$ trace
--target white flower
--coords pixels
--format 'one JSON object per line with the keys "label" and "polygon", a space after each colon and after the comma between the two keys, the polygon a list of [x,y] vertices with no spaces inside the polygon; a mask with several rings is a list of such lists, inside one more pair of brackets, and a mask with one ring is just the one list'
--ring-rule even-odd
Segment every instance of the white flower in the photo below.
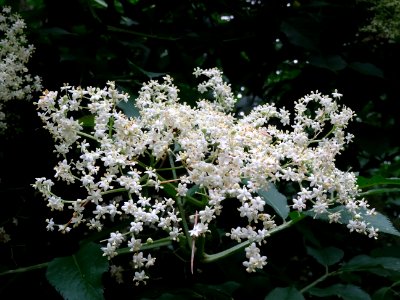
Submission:
{"label": "white flower", "polygon": [[304,199],[301,197],[296,198],[298,199],[293,199],[293,209],[298,209],[296,210],[301,211],[306,208],[306,204],[304,203]]}
{"label": "white flower", "polygon": [[199,235],[203,235],[208,231],[208,225],[204,223],[196,223],[191,231],[190,229],[189,232],[190,236],[195,237],[195,238],[201,236]]}
{"label": "white flower", "polygon": [[[90,87],[86,88],[64,87],[60,93],[47,91],[37,104],[40,117],[56,142],[55,150],[61,158],[55,169],[57,180],[78,186],[85,196],[67,201],[55,194],[52,181],[45,178],[38,178],[33,186],[41,193],[52,209],[63,209],[66,202],[72,214],[71,221],[75,226],[84,221],[89,228],[100,230],[110,222],[127,222],[121,232],[113,232],[102,252],[111,259],[125,243],[133,253],[132,264],[135,271],[134,283],[144,282],[148,277],[141,269],[152,266],[156,258],[143,256],[141,238],[164,236],[176,241],[183,235],[189,235],[194,239],[209,234],[226,206],[237,208],[236,215],[242,220],[228,229],[226,235],[235,241],[251,243],[245,250],[247,259],[243,264],[249,273],[264,267],[266,260],[257,246],[262,245],[277,226],[274,215],[266,214],[265,207],[268,199],[263,199],[259,190],[268,190],[273,184],[284,190],[287,183],[293,192],[291,208],[300,212],[308,208],[317,215],[327,213],[330,222],[340,222],[343,213],[351,214],[353,218],[347,225],[350,231],[367,234],[372,238],[376,238],[377,230],[364,221],[361,212],[374,213],[365,200],[358,200],[359,191],[355,174],[338,170],[335,163],[336,156],[341,153],[351,137],[344,131],[354,115],[350,109],[341,106],[335,101],[342,96],[335,91],[333,98],[314,92],[298,100],[295,104],[293,116],[284,108],[279,110],[273,103],[256,107],[247,115],[236,118],[231,112],[236,102],[229,85],[222,80],[222,72],[216,69],[203,70],[196,67],[193,75],[207,77],[198,87],[200,92],[209,92],[213,99],[199,99],[194,107],[179,102],[178,92],[171,77],[165,76],[162,81],[151,80],[143,85],[135,102],[140,114],[138,118],[129,118],[118,109],[117,102],[127,100],[127,95],[117,92],[114,82],[108,82],[105,88]],[[83,114],[93,115],[94,127],[92,131],[81,124],[74,116]],[[198,210],[198,218],[191,229],[184,221],[189,213]],[[346,206],[344,212],[329,213],[328,207]],[[70,231],[70,227],[59,224],[61,231]]]}
{"label": "white flower", "polygon": [[177,189],[178,195],[183,196],[185,196],[188,190],[187,185],[188,184],[183,184],[179,183]]}
{"label": "white flower", "polygon": [[140,282],[143,282],[145,284],[146,284],[146,280],[150,278],[144,273],[146,272],[142,271],[140,272],[135,272],[135,274],[133,280],[137,286],[138,284],[139,286]]}
{"label": "white flower", "polygon": [[215,213],[215,209],[211,209],[211,208],[207,206],[203,209],[205,210],[200,211],[199,214],[201,222],[206,223],[208,223],[212,221],[216,216],[214,215]]}
{"label": "white flower", "polygon": [[116,245],[112,245],[111,243],[107,243],[107,245],[106,247],[102,247],[101,249],[103,252],[103,256],[107,256],[109,260],[110,259],[117,255],[116,248],[117,248]]}
{"label": "white flower", "polygon": [[115,278],[116,282],[120,284],[124,282],[123,279],[123,272],[124,270],[122,266],[111,265],[110,268],[110,272],[111,276]]}
{"label": "white flower", "polygon": [[267,263],[266,261],[267,257],[266,256],[262,256],[259,254],[260,250],[256,247],[255,243],[252,243],[249,247],[245,248],[246,253],[246,257],[250,260],[243,262],[243,265],[246,267],[246,271],[250,273],[254,272],[258,269],[262,269]]}
{"label": "white flower", "polygon": [[9,242],[11,239],[9,234],[7,234],[4,228],[5,227],[0,227],[0,242],[5,243]]}
{"label": "white flower", "polygon": [[32,93],[42,90],[41,79],[37,76],[33,77],[29,74],[26,66],[34,50],[33,45],[28,45],[24,31],[26,26],[24,22],[18,14],[11,14],[11,9],[8,7],[3,7],[0,13],[0,98],[0,134],[7,128],[6,119],[6,115],[3,111],[7,102],[16,99],[32,99]]}

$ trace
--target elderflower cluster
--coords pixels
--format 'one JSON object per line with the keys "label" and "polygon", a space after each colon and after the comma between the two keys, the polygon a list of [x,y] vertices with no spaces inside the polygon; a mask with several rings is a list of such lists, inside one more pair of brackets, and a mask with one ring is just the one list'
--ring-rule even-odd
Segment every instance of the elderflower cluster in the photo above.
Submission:
{"label": "elderflower cluster", "polygon": [[[315,92],[295,102],[293,118],[286,108],[277,109],[273,103],[257,107],[248,115],[238,118],[231,113],[235,102],[231,89],[222,79],[222,72],[216,69],[204,70],[197,68],[193,75],[209,77],[197,87],[200,92],[210,91],[215,101],[200,98],[194,107],[179,101],[178,90],[170,76],[164,76],[163,82],[151,81],[143,85],[135,103],[141,115],[136,118],[126,117],[117,106],[120,101],[128,101],[128,95],[117,92],[114,82],[108,82],[105,88],[77,88],[65,85],[60,92],[46,91],[37,103],[39,114],[56,143],[55,150],[61,159],[55,167],[55,179],[76,187],[82,197],[70,199],[60,193],[73,188],[57,190],[53,179],[38,178],[33,186],[42,194],[51,210],[71,210],[70,216],[57,222],[47,219],[47,229],[67,232],[80,224],[99,231],[111,221],[127,224],[111,234],[102,248],[104,255],[111,259],[118,254],[118,249],[127,244],[132,254],[132,265],[135,269],[134,282],[139,283],[148,278],[144,270],[156,263],[154,258],[143,253],[142,248],[148,245],[148,237],[169,237],[172,241],[181,238],[195,239],[210,232],[212,223],[224,212],[224,205],[237,206],[237,217],[242,219],[240,225],[226,229],[226,235],[236,242],[247,241],[249,246],[245,248],[247,260],[243,264],[250,273],[262,268],[266,263],[266,256],[261,256],[259,247],[277,226],[274,213],[258,191],[290,185],[292,189],[290,208],[299,211],[310,210],[315,216],[327,214],[331,222],[341,222],[341,212],[328,209],[340,206],[353,216],[348,228],[374,237],[377,231],[361,218],[360,209],[372,213],[365,200],[357,200],[358,192],[355,174],[338,170],[335,165],[335,158],[353,136],[344,131],[355,114],[348,108],[336,103],[342,95],[335,91],[331,97]],[[196,222],[192,227],[189,222],[196,211]]]}
{"label": "elderflower cluster", "polygon": [[26,26],[24,22],[18,14],[11,14],[11,9],[4,6],[0,12],[0,132],[4,131],[7,127],[6,120],[6,115],[4,111],[6,102],[16,99],[31,99],[31,92],[40,91],[42,87],[40,78],[37,76],[33,77],[29,74],[26,66],[34,50],[33,45],[27,45],[27,40],[24,31]]}

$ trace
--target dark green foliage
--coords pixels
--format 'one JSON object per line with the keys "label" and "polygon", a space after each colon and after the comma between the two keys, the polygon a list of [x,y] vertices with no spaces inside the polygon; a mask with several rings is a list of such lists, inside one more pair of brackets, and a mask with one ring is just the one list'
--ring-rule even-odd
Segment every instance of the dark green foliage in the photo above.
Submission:
{"label": "dark green foliage", "polygon": [[103,256],[99,246],[93,243],[89,243],[83,245],[77,253],[67,257],[62,257],[56,258],[50,262],[47,268],[46,276],[49,281],[60,294],[67,300],[77,300],[81,299],[94,300],[104,299],[103,295],[102,274],[108,270],[108,264],[107,259]]}

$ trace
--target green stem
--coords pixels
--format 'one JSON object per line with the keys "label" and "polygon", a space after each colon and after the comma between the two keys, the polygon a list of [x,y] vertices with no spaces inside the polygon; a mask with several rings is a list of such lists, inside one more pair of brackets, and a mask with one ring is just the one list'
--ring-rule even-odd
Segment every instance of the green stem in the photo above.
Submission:
{"label": "green stem", "polygon": [[399,192],[400,190],[400,188],[376,188],[378,189],[373,189],[363,192],[358,195],[363,196],[367,196],[371,195],[387,193],[394,192]]}
{"label": "green stem", "polygon": [[322,141],[323,139],[328,137],[336,128],[334,125],[331,130],[322,138],[317,140],[311,140],[313,141],[309,142],[308,146],[309,145],[313,143],[317,143]]}
{"label": "green stem", "polygon": [[179,169],[183,169],[186,167],[182,165],[183,166],[177,166],[173,168],[158,168],[156,169],[157,173],[159,171],[170,171],[174,169],[176,170]]}
{"label": "green stem", "polygon": [[[168,246],[172,244],[172,238],[168,237],[164,238],[162,238],[158,240],[148,243],[145,244],[141,246],[140,251],[148,250],[161,247],[164,246]],[[117,250],[117,253],[120,254],[125,254],[132,253],[131,248],[127,247],[123,248],[121,248]]]}
{"label": "green stem", "polygon": [[91,135],[80,131],[78,131],[77,134],[81,136],[86,137],[93,140],[97,142],[100,142],[98,139]]}
{"label": "green stem", "polygon": [[19,268],[17,269],[5,271],[1,273],[0,272],[0,276],[13,274],[22,273],[38,269],[47,268],[49,262],[45,262],[47,263],[43,263],[31,266]]}
{"label": "green stem", "polygon": [[[192,239],[189,233],[189,229],[185,215],[185,211],[183,206],[181,196],[177,195],[176,197],[176,201],[178,208],[180,216],[181,214],[182,223],[184,231],[186,237],[188,242],[189,248],[191,248],[191,243]],[[168,155],[169,161],[172,169],[173,179],[177,179],[177,175],[173,158],[171,153],[169,150]]]}
{"label": "green stem", "polygon": [[114,119],[112,116],[109,121],[109,126],[108,124],[109,128],[109,132],[108,134],[109,138],[112,138],[113,127],[114,123]]}
{"label": "green stem", "polygon": [[328,273],[328,268],[329,267],[325,266],[326,270],[325,274],[318,278],[302,289],[300,291],[301,294],[305,293],[308,290],[312,288],[319,283],[325,280],[327,277],[332,276],[337,274],[337,272]]}
{"label": "green stem", "polygon": [[[208,254],[204,253],[203,255],[202,262],[205,263],[210,263],[224,258],[235,253],[236,252],[243,249],[251,244],[254,241],[248,240],[243,242],[225,250],[214,254]],[[291,220],[280,225],[274,228],[269,231],[269,235],[271,235],[277,232],[287,228],[293,225],[305,217],[305,215],[294,220]]]}
{"label": "green stem", "polygon": [[125,188],[119,188],[117,189],[113,189],[103,192],[101,192],[101,195],[105,195],[114,193],[123,192],[127,192],[129,191]]}
{"label": "green stem", "polygon": [[179,38],[163,36],[156,35],[130,30],[125,29],[112,26],[107,26],[107,29],[110,31],[124,33],[126,33],[143,37],[148,38],[163,40],[167,40],[172,41],[178,40]]}
{"label": "green stem", "polygon": [[[187,200],[192,204],[200,208],[204,208],[205,204],[202,202],[193,197],[186,195],[185,198]],[[175,170],[180,169],[185,167],[182,166],[174,166],[170,168],[156,169],[156,171],[165,170]],[[146,169],[148,166],[138,160],[138,161],[135,162],[140,166]],[[167,181],[167,179],[158,174],[157,173],[159,181]],[[177,188],[171,183],[167,183],[169,182],[165,183],[164,184],[174,189]]]}
{"label": "green stem", "polygon": [[[201,208],[203,209],[205,205],[206,204],[202,202],[191,196],[186,195],[185,198],[188,202],[199,208]],[[177,188],[171,183],[167,182],[163,184],[166,185],[173,189]],[[158,176],[159,180],[165,182],[166,180],[166,179],[159,175]]]}

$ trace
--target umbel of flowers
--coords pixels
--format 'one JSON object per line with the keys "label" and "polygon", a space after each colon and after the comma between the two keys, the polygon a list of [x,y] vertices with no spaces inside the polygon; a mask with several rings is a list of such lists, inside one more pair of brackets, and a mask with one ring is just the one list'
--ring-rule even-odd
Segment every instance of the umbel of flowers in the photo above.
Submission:
{"label": "umbel of flowers", "polygon": [[31,93],[37,91],[41,91],[41,79],[37,76],[33,77],[29,74],[26,66],[34,50],[33,45],[27,45],[27,40],[24,31],[26,26],[24,22],[18,14],[12,14],[10,7],[3,7],[0,13],[0,133],[4,131],[7,127],[6,120],[6,114],[4,111],[5,105],[8,101],[18,99],[32,99]]}
{"label": "umbel of flowers", "polygon": [[[277,109],[273,103],[256,107],[249,115],[234,117],[235,98],[229,85],[223,81],[222,74],[217,68],[204,70],[196,68],[193,75],[207,79],[198,85],[198,91],[207,95],[214,100],[199,99],[193,108],[178,98],[179,91],[170,76],[165,76],[162,82],[152,81],[144,84],[135,103],[140,115],[136,117],[127,117],[118,107],[119,102],[128,101],[129,95],[118,92],[113,82],[108,82],[106,88],[63,86],[60,92],[47,90],[36,104],[41,118],[56,143],[55,149],[60,159],[55,168],[55,179],[75,187],[79,196],[64,196],[53,179],[38,178],[33,186],[42,193],[52,211],[71,210],[70,216],[60,213],[47,220],[47,229],[68,232],[81,224],[98,231],[116,222],[123,224],[104,241],[103,254],[112,259],[121,247],[129,247],[133,254],[134,280],[137,284],[148,279],[146,269],[154,264],[156,258],[144,252],[156,237],[173,241],[186,240],[188,247],[194,249],[196,241],[208,235],[227,205],[235,207],[238,224],[225,229],[225,235],[240,243],[245,242],[246,261],[242,262],[248,272],[253,272],[267,264],[266,256],[262,255],[260,246],[272,232],[284,225],[257,191],[290,186],[290,208],[299,212],[307,210],[316,215],[327,214],[331,222],[341,222],[342,211],[352,216],[347,226],[350,230],[376,237],[378,231],[362,219],[361,211],[373,214],[365,200],[359,200],[355,174],[338,170],[335,165],[335,158],[353,136],[344,131],[355,113],[336,102],[343,96],[335,91],[331,97],[315,92],[295,102],[293,116],[283,108]],[[329,209],[338,206],[344,209],[333,212]]]}

